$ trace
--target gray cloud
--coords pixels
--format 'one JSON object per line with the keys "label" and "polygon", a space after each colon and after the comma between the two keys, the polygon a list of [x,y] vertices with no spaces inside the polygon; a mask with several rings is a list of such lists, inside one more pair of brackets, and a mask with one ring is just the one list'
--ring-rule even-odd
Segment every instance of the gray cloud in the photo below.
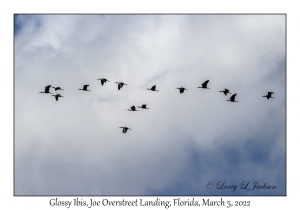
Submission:
{"label": "gray cloud", "polygon": [[[285,125],[286,121],[285,92],[285,16],[280,15],[58,15],[21,15],[16,18],[20,28],[15,37],[15,195],[203,195],[220,194],[285,195]],[[272,185],[277,185],[277,189],[272,191],[239,191],[231,194],[227,191],[207,190],[204,185],[208,181],[226,180],[230,183],[237,183],[243,180],[267,182]],[[47,94],[38,94],[49,84],[66,89],[60,92],[63,96],[58,102]],[[237,93],[237,104],[224,101],[231,97],[217,91],[227,88],[233,93]],[[132,105],[139,106],[146,103],[150,109],[137,112],[125,111]],[[208,79],[209,90],[196,88]],[[261,98],[269,91],[273,91],[275,99]],[[121,125],[133,128],[124,135],[121,131]],[[118,92],[116,81],[128,83]],[[76,90],[89,83],[90,92]],[[160,92],[144,90],[155,84]],[[111,81],[101,86],[99,78],[104,77]],[[175,88],[182,86],[189,89],[182,94]]]}

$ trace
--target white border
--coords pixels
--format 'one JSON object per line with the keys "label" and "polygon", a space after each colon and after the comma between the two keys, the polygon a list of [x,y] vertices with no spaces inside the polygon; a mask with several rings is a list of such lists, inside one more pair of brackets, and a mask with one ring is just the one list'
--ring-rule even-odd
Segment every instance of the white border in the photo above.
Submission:
{"label": "white border", "polygon": [[[53,197],[14,197],[13,194],[13,14],[18,13],[287,13],[287,84],[288,96],[296,96],[298,95],[297,86],[299,81],[297,79],[299,68],[299,35],[299,23],[300,17],[296,1],[273,1],[253,0],[249,1],[233,0],[212,0],[208,1],[186,0],[171,0],[163,1],[155,0],[147,1],[129,0],[125,1],[119,0],[110,1],[96,0],[78,2],[76,1],[64,1],[60,0],[42,1],[29,0],[25,1],[18,0],[12,1],[5,0],[0,2],[1,18],[0,17],[1,29],[0,49],[1,55],[1,69],[0,73],[1,85],[1,132],[0,163],[1,167],[0,192],[0,206],[6,209],[23,209],[30,208],[31,210],[38,209],[44,209],[67,208],[65,207],[50,207],[49,200]],[[296,100],[288,97],[287,116],[287,158],[288,162],[287,169],[287,196],[263,197],[223,197],[224,200],[247,200],[251,201],[251,206],[246,209],[280,208],[299,205],[297,197],[299,183],[297,178],[299,174],[298,165],[299,140],[297,134],[298,104]],[[218,197],[202,197],[206,199],[218,200]],[[73,200],[73,197],[58,197],[61,199]],[[119,200],[124,199],[121,197],[109,197],[110,199]],[[163,197],[167,200],[173,200],[174,197]],[[102,200],[105,197],[93,197],[98,200]],[[210,209],[221,208],[219,207],[210,207]],[[130,200],[133,197],[123,197]],[[171,207],[171,209],[183,209],[179,208]],[[85,207],[75,209],[87,209]],[[88,200],[90,197],[83,197]],[[192,197],[183,197],[187,199]],[[200,201],[203,198],[198,197]]]}

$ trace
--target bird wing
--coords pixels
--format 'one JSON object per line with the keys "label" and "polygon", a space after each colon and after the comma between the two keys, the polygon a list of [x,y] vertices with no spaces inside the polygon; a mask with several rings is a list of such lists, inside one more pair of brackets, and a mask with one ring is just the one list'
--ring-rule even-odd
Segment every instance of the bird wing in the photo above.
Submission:
{"label": "bird wing", "polygon": [[49,88],[50,90],[51,85],[49,85],[45,87],[45,92],[49,92]]}
{"label": "bird wing", "polygon": [[156,89],[156,85],[154,85],[154,87],[153,85],[151,89],[154,90]]}
{"label": "bird wing", "polygon": [[271,97],[272,94],[275,94],[272,92],[268,92],[268,95]]}
{"label": "bird wing", "polygon": [[87,90],[87,87],[90,85],[84,85],[83,88],[85,90]]}
{"label": "bird wing", "polygon": [[132,106],[131,108],[134,112],[136,110],[135,106]]}
{"label": "bird wing", "polygon": [[57,95],[55,95],[56,101],[58,101],[59,96]]}
{"label": "bird wing", "polygon": [[225,88],[225,92],[227,92],[228,94],[229,90]]}
{"label": "bird wing", "polygon": [[230,100],[234,101],[237,94],[235,94],[231,96],[230,99]]}
{"label": "bird wing", "polygon": [[201,85],[204,87],[206,87],[209,81],[208,79],[207,81],[206,81]]}
{"label": "bird wing", "polygon": [[184,89],[182,88],[180,88],[180,93],[183,93],[184,91]]}
{"label": "bird wing", "polygon": [[101,80],[101,81],[102,87],[105,81],[102,79]]}
{"label": "bird wing", "polygon": [[120,90],[122,88],[123,84],[124,83],[119,83],[118,86],[118,90]]}

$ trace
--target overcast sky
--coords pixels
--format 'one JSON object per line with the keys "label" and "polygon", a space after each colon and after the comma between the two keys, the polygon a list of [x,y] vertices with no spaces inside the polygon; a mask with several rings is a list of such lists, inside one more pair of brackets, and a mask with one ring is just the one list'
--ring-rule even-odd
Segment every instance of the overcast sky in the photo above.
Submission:
{"label": "overcast sky", "polygon": [[[15,19],[15,79],[15,195],[286,195],[286,88],[285,15],[17,15]],[[59,86],[65,91],[55,91],[64,96],[57,101],[48,94],[39,93],[48,85]],[[264,185],[276,186],[276,189],[240,190],[242,181]],[[225,88],[236,94],[237,104],[225,101],[230,98],[219,91]],[[237,186],[236,191],[215,189],[218,182]],[[146,104],[150,109],[135,112],[125,111],[133,105],[139,106]],[[275,100],[262,97],[270,91],[274,92]],[[119,90],[114,82],[123,82],[129,85]],[[111,81],[102,86],[98,78],[104,77]],[[207,79],[209,89],[197,89]],[[76,90],[87,84],[91,92]],[[122,133],[121,125],[131,128],[126,134]],[[181,95],[176,87],[184,87],[188,89]],[[160,92],[144,90],[154,85]],[[214,182],[214,188],[207,189],[207,182]]]}

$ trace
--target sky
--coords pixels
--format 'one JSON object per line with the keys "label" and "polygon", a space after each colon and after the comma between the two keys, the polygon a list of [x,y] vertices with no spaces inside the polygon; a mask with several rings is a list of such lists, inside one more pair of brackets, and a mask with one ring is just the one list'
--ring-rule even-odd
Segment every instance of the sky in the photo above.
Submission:
{"label": "sky", "polygon": [[[14,195],[214,195],[286,195],[286,58],[285,15],[16,15],[14,21],[14,164]],[[65,91],[56,91],[51,88],[51,93],[59,92],[63,97],[57,101],[48,94],[39,93],[48,85],[61,87]],[[262,189],[246,190],[240,188],[243,183],[248,183],[249,189],[256,181],[260,185],[276,186],[276,189]],[[229,97],[219,91],[225,88],[236,94],[237,103],[228,102]],[[127,111],[132,105],[139,106],[146,103],[149,109],[136,112]],[[274,92],[274,100],[261,97],[270,91]],[[197,89],[207,79],[209,89]],[[97,78],[106,78],[110,81],[103,86]],[[116,82],[129,84],[118,91]],[[88,84],[91,92],[77,90]],[[122,133],[121,126],[132,128],[126,134]],[[160,92],[145,91],[154,85]],[[177,87],[184,87],[188,89],[181,95]],[[236,190],[218,188],[236,186]],[[208,183],[214,183],[210,189]]]}

